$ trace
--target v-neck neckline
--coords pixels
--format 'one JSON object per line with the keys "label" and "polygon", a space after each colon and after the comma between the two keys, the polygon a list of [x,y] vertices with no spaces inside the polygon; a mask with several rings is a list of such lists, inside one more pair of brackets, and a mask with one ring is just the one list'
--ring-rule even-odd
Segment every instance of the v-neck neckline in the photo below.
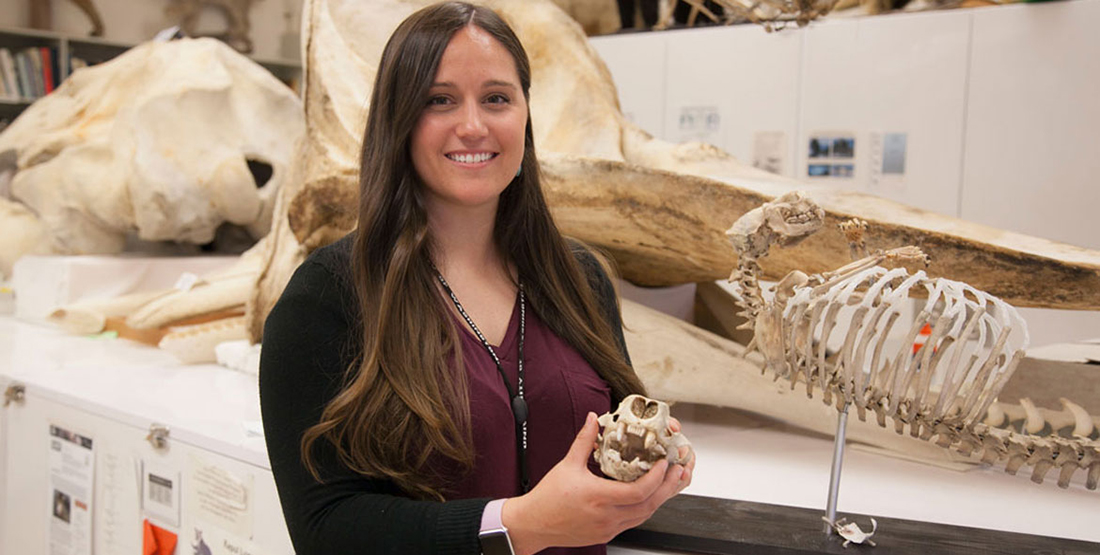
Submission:
{"label": "v-neck neckline", "polygon": [[[515,347],[516,337],[518,333],[519,307],[519,291],[517,290],[512,309],[504,336],[501,340],[499,345],[489,343],[489,345],[500,359],[516,360],[512,357]],[[467,337],[477,344],[482,345],[481,341],[460,314],[455,310],[450,310],[452,317],[463,331]],[[473,324],[477,325],[476,320]]]}

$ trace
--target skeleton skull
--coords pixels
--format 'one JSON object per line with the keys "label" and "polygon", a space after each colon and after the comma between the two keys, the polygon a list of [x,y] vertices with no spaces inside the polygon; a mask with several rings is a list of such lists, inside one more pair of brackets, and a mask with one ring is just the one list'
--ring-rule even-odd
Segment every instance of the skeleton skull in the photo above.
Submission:
{"label": "skeleton skull", "polygon": [[748,252],[759,258],[767,253],[767,245],[773,242],[786,246],[795,244],[817,231],[824,223],[824,210],[800,191],[794,191],[785,194],[747,213],[737,220],[726,233],[737,252]]}
{"label": "skeleton skull", "polygon": [[643,475],[662,458],[667,458],[671,464],[682,463],[690,459],[690,452],[682,459],[679,453],[680,446],[690,446],[690,442],[679,432],[672,432],[669,427],[670,410],[666,403],[635,394],[625,398],[615,412],[602,415],[597,419],[603,430],[594,456],[604,474],[621,481],[631,482]]}

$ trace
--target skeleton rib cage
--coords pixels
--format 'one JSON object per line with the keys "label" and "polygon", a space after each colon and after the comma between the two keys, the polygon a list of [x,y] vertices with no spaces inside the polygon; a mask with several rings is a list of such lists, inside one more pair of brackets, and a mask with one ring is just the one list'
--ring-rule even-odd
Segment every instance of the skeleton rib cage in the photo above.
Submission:
{"label": "skeleton rib cage", "polygon": [[[935,421],[952,415],[965,425],[978,424],[1022,357],[1028,340],[1025,324],[1013,307],[966,284],[941,278],[929,279],[922,270],[910,276],[904,268],[891,269],[875,266],[843,278],[797,288],[782,312],[788,352],[787,368],[777,373],[793,378],[802,372],[810,393],[815,382],[828,398],[833,390],[839,392],[837,403],[851,403],[861,413],[869,409],[875,412],[882,425],[887,414],[900,423],[914,421],[918,411]],[[923,288],[929,296],[899,345],[887,350],[890,333],[897,326],[911,289]],[[829,360],[828,346],[834,337],[843,337],[842,348]],[[932,332],[921,347],[911,347],[926,324]],[[847,331],[836,327],[837,322],[849,322]]]}
{"label": "skeleton rib cage", "polygon": [[[886,428],[888,417],[899,435],[908,427],[910,435],[969,456],[979,452],[984,463],[1003,464],[1011,475],[1024,465],[1033,466],[1032,480],[1040,484],[1052,467],[1059,467],[1058,485],[1066,489],[1078,469],[1087,471],[1085,487],[1095,490],[1100,479],[1100,442],[1094,421],[1081,407],[1062,399],[1073,430],[1042,436],[995,427],[1004,423],[996,398],[1023,357],[1028,343],[1027,325],[1013,306],[967,284],[900,268],[890,269],[877,265],[885,260],[925,258],[916,247],[904,247],[867,256],[833,272],[808,276],[795,270],[774,287],[772,297],[765,299],[756,280],[759,263],[773,242],[794,243],[820,228],[825,213],[802,194],[789,194],[745,215],[728,232],[739,253],[739,263],[730,280],[740,286],[742,311],[755,335],[746,352],[759,351],[764,357],[763,370],[790,381],[792,389],[803,383],[810,398],[819,387],[824,403],[855,407],[861,421],[872,411],[879,425]],[[914,292],[919,311],[911,323],[903,317]],[[1020,403],[1030,409],[1028,419],[1044,424],[1039,412],[1025,399]],[[864,250],[861,231],[850,236],[855,254]],[[893,331],[904,330],[900,343]]]}

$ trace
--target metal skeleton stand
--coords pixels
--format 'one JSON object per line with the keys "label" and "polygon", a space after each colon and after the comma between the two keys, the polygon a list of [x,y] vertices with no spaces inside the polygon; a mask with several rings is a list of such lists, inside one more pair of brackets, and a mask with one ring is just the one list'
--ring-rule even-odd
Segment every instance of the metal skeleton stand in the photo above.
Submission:
{"label": "metal skeleton stand", "polygon": [[836,510],[840,478],[844,452],[846,433],[846,427],[849,404],[845,403],[843,408],[839,410],[837,429],[835,436],[833,460],[828,494],[826,514],[828,521],[825,525],[824,532],[830,536],[835,533],[832,523],[836,523]]}

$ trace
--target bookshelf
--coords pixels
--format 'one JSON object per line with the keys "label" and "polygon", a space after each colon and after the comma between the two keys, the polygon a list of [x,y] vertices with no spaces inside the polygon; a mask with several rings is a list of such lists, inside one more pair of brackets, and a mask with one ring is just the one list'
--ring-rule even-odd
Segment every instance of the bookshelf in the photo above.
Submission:
{"label": "bookshelf", "polygon": [[[93,65],[112,59],[135,45],[95,37],[73,36],[47,31],[19,28],[0,28],[0,49],[7,49],[13,57],[30,49],[49,49],[55,88],[72,72],[74,58],[78,68],[81,63]],[[296,91],[301,73],[301,66],[299,61],[252,57],[256,62],[267,69],[280,80]],[[0,90],[0,131],[40,96],[36,94],[5,97]]]}

